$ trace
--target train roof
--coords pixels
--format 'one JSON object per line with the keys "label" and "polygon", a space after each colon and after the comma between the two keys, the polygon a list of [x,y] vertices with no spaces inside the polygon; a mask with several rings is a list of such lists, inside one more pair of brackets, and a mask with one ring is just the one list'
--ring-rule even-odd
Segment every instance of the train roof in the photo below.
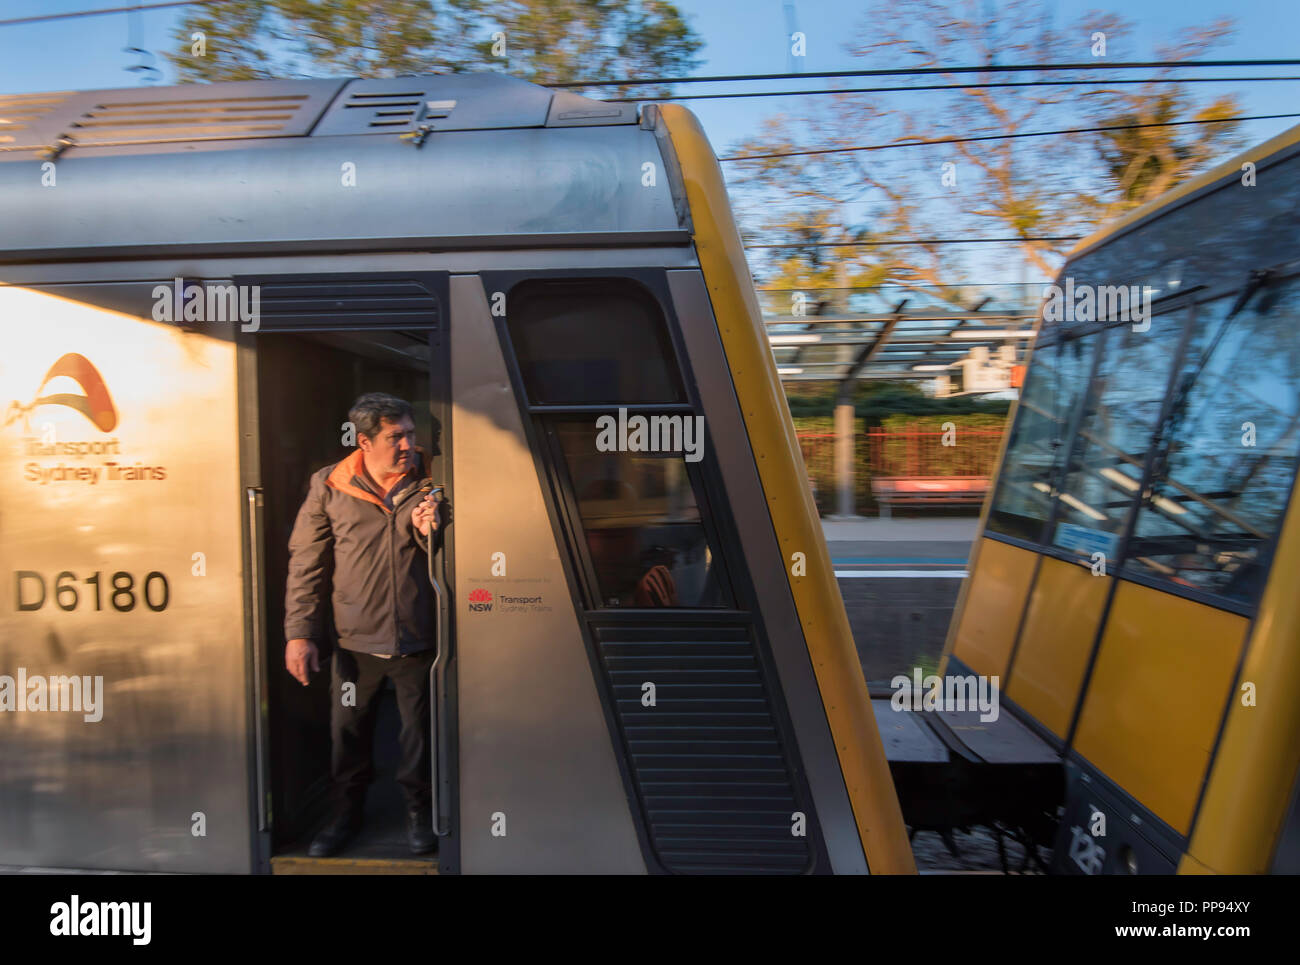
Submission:
{"label": "train roof", "polygon": [[676,165],[652,112],[553,90],[501,74],[442,74],[380,79],[293,79],[0,96],[0,193],[6,214],[0,220],[0,261],[146,256],[171,251],[402,250],[585,244],[690,244],[684,203],[671,184]]}
{"label": "train roof", "polygon": [[1067,256],[1067,261],[1073,260],[1089,250],[1176,205],[1179,201],[1191,201],[1191,196],[1232,175],[1240,175],[1244,163],[1249,161],[1257,164],[1300,143],[1300,124],[1284,131],[1267,141],[1253,147],[1188,180],[1103,226],[1077,243]]}

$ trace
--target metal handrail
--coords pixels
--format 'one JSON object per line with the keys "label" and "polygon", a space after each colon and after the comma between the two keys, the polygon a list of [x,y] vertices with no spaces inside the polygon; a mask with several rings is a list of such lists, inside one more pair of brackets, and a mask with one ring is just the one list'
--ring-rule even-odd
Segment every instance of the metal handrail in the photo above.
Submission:
{"label": "metal handrail", "polygon": [[246,487],[248,513],[247,535],[249,554],[251,597],[250,615],[252,631],[254,710],[255,774],[255,790],[257,801],[258,831],[268,831],[266,779],[263,747],[265,726],[263,716],[264,692],[262,675],[264,671],[261,584],[262,576],[259,560],[260,547],[259,512],[263,491],[258,487]]}
{"label": "metal handrail", "polygon": [[[435,634],[435,658],[429,669],[431,787],[431,819],[433,832],[440,837],[449,835],[449,825],[441,806],[442,785],[440,779],[441,746],[443,735],[439,723],[439,712],[440,704],[437,683],[437,674],[441,667],[444,654],[443,642],[446,629],[446,609],[444,592],[435,575],[433,562],[435,554],[433,546],[434,528],[431,524],[426,537],[427,571],[430,584],[435,592],[438,616]],[[442,502],[443,487],[435,487],[432,491],[436,502]]]}

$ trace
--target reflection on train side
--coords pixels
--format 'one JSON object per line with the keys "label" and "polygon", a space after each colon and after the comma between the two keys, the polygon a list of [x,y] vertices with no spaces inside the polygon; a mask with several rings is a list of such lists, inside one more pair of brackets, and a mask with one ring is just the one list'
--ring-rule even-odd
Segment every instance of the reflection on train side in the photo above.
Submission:
{"label": "reflection on train side", "polygon": [[0,371],[0,397],[16,416],[0,432],[0,567],[9,603],[0,614],[0,668],[11,677],[22,667],[29,682],[25,702],[36,678],[103,678],[101,720],[54,711],[4,713],[0,755],[0,861],[62,867],[240,870],[249,830],[245,804],[229,788],[245,786],[241,568],[239,562],[238,460],[233,346],[229,342],[32,290],[0,287],[0,317],[23,319],[40,336],[10,339]]}
{"label": "reflection on train side", "polygon": [[557,421],[554,425],[570,475],[602,599],[607,606],[667,607],[732,606],[724,591],[702,521],[683,456],[668,453],[652,454],[598,451],[595,441],[596,430],[590,419]]}
{"label": "reflection on train side", "polygon": [[[970,586],[953,624],[951,657],[980,672],[1005,674],[1008,706],[1063,753],[1070,787],[1056,850],[1057,868],[1067,871],[1262,871],[1295,865],[1297,854],[1283,854],[1281,828],[1300,820],[1296,808],[1300,609],[1296,599],[1300,522],[1294,502],[1300,447],[1300,256],[1294,224],[1300,176],[1299,128],[1252,154],[1268,175],[1243,194],[1238,158],[1087,242],[1062,272],[1084,284],[1141,286],[1156,295],[1151,319],[1044,320],[978,548]],[[1107,841],[1081,849],[1077,831],[1097,808],[1113,816]],[[1267,678],[1268,699],[1257,696]]]}

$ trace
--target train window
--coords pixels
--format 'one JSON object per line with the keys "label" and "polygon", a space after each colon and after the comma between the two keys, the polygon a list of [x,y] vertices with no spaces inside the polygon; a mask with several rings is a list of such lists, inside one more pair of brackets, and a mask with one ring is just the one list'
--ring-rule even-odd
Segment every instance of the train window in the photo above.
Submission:
{"label": "train window", "polygon": [[694,478],[682,455],[670,453],[602,451],[597,446],[598,433],[594,418],[554,418],[547,424],[563,455],[597,586],[600,607],[721,607],[731,605],[722,574],[704,526]]}
{"label": "train window", "polygon": [[1088,336],[1044,347],[1034,352],[1032,369],[1026,384],[988,521],[988,530],[1032,541],[1039,539],[1048,514],[1053,487],[1068,444],[1067,430],[1070,418],[1085,392],[1095,350],[1100,338],[1099,332]]}
{"label": "train window", "polygon": [[1153,297],[1162,298],[1197,283],[1212,292],[1235,283],[1253,268],[1276,262],[1281,239],[1294,238],[1299,221],[1294,200],[1300,192],[1300,153],[1277,163],[1262,167],[1249,204],[1242,204],[1240,171],[1214,192],[1183,205],[1176,205],[1161,216],[1084,255],[1069,267],[1076,284],[1151,286]]}
{"label": "train window", "polygon": [[1188,315],[1187,309],[1153,316],[1145,328],[1126,323],[1106,330],[1106,345],[1077,429],[1065,477],[1061,483],[1051,544],[1089,558],[1099,551],[1112,563],[1118,560],[1118,541],[1141,484],[1146,460],[1166,396],[1173,363],[1177,355]]}
{"label": "train window", "polygon": [[1169,436],[1162,449],[1126,555],[1125,569],[1249,604],[1256,602],[1267,575],[1269,545],[1280,524],[1296,474],[1300,427],[1300,280],[1260,288],[1232,315],[1238,297],[1231,296],[1200,306],[1187,360],[1176,389]]}
{"label": "train window", "polygon": [[534,405],[621,403],[633,404],[685,402],[685,397],[661,309],[650,292],[621,278],[527,281],[511,289],[507,314],[509,331],[529,400]]}

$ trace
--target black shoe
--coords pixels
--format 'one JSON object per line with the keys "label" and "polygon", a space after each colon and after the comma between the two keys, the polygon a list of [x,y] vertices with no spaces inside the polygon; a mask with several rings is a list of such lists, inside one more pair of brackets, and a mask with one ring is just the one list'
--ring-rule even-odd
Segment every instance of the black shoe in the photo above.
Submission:
{"label": "black shoe", "polygon": [[361,815],[358,811],[345,810],[337,815],[313,840],[308,850],[309,857],[329,857],[340,851],[361,828]]}
{"label": "black shoe", "polygon": [[418,855],[427,854],[437,849],[437,837],[432,828],[432,818],[431,809],[427,808],[408,809],[407,816],[407,836],[408,844],[412,853]]}

